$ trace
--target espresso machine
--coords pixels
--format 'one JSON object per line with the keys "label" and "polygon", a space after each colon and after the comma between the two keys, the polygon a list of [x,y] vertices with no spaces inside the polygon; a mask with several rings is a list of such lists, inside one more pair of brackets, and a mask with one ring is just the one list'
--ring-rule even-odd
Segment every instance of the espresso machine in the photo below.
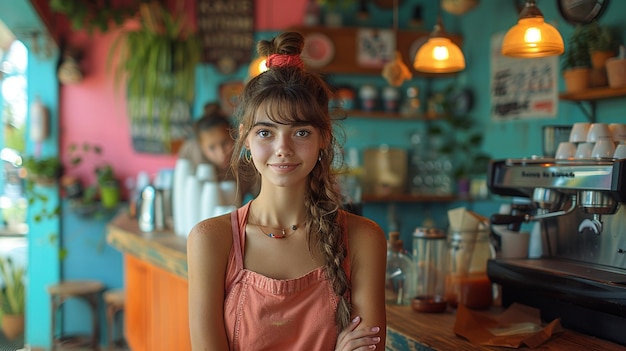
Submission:
{"label": "espresso machine", "polygon": [[494,259],[489,261],[487,269],[490,279],[502,287],[502,305],[506,307],[515,302],[538,308],[545,322],[560,318],[564,327],[626,345],[626,159],[560,159],[533,157],[518,159],[493,160],[490,164],[488,174],[488,188],[492,194],[516,198],[523,197],[531,201],[525,212],[513,214],[494,214],[491,218],[491,224],[504,224],[519,228],[519,224],[538,221],[541,229],[542,254],[540,258],[508,259]]}

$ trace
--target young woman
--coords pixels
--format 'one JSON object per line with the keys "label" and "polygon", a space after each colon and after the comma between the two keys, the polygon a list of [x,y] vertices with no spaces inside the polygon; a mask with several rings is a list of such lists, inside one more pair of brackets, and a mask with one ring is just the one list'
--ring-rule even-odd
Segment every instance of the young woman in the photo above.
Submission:
{"label": "young woman", "polygon": [[[231,214],[204,220],[192,229],[187,243],[191,340],[193,350],[369,350],[385,348],[386,326],[384,288],[386,257],[386,238],[380,227],[372,221],[340,209],[341,197],[333,169],[336,146],[328,105],[331,94],[329,88],[319,76],[304,69],[300,54],[305,40],[299,33],[286,32],[269,41],[260,41],[257,47],[260,55],[268,56],[268,70],[246,83],[239,106],[240,125],[232,165],[237,170],[239,164],[250,164],[261,180],[261,189],[257,197]],[[247,176],[238,172],[238,178]]]}
{"label": "young woman", "polygon": [[[199,164],[206,163],[213,165],[216,171],[217,177],[219,181],[228,180],[234,180],[234,175],[230,168],[230,162],[232,157],[234,145],[234,140],[232,134],[232,125],[228,118],[222,111],[219,103],[207,103],[204,107],[203,115],[193,124],[194,137],[187,140],[181,147],[178,153],[178,157],[187,159],[191,161],[194,172]],[[239,183],[238,189],[242,197],[247,194],[256,195],[258,188],[252,181],[243,181]]]}

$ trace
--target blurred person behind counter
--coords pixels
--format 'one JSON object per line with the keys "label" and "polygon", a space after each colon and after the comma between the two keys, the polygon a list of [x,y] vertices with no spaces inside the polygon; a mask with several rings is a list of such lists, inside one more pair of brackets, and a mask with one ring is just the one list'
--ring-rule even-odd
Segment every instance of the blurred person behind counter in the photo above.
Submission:
{"label": "blurred person behind counter", "polygon": [[[227,115],[223,112],[219,103],[215,102],[209,102],[204,105],[203,114],[200,118],[195,121],[193,127],[193,137],[189,138],[181,147],[178,153],[178,157],[190,160],[192,169],[190,170],[195,173],[199,164],[212,164],[215,168],[218,181],[231,180],[235,180],[234,174],[230,168],[230,161],[234,147],[233,128]],[[245,179],[238,183],[239,189],[240,199],[244,199],[248,196],[256,196],[259,189],[258,181],[254,179]]]}

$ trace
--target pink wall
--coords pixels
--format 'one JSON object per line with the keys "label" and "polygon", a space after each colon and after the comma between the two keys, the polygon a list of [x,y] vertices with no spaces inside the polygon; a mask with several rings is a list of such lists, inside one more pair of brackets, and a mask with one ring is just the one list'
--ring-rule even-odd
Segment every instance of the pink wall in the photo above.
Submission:
{"label": "pink wall", "polygon": [[[112,31],[104,34],[97,33],[90,37],[83,33],[73,33],[68,40],[71,44],[78,45],[84,49],[81,65],[85,78],[79,85],[61,85],[60,96],[60,111],[61,151],[66,162],[68,146],[73,143],[82,143],[87,142],[100,145],[103,149],[103,155],[86,161],[78,167],[68,169],[67,173],[77,175],[88,185],[94,181],[93,169],[95,165],[108,162],[114,165],[117,176],[122,182],[128,177],[135,177],[138,172],[146,171],[153,175],[163,168],[172,168],[176,160],[176,155],[154,155],[135,152],[132,147],[129,126],[125,109],[124,92],[114,89],[112,77],[107,72],[106,63],[108,52],[116,32]],[[256,13],[255,18],[257,31],[278,30],[302,23],[302,16],[307,0],[258,0],[255,4]]]}

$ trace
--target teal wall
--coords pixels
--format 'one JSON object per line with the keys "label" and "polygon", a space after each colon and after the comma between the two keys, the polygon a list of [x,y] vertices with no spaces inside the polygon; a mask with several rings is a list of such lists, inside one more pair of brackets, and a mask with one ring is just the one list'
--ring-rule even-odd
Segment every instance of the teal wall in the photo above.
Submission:
{"label": "teal wall", "polygon": [[[60,281],[59,239],[60,231],[60,218],[56,218],[35,223],[32,216],[41,208],[41,203],[36,203],[29,209],[28,222],[29,227],[28,242],[28,278],[26,308],[26,321],[25,342],[31,345],[46,347],[50,345],[50,307],[46,286]],[[50,136],[38,147],[31,142],[27,143],[27,153],[32,154],[40,147],[42,157],[58,154],[58,138],[59,134],[58,121],[59,90],[56,75],[56,67],[58,55],[57,49],[52,44],[52,55],[47,57],[40,56],[31,51],[31,42],[23,37],[24,30],[36,30],[43,31],[44,27],[28,0],[1,0],[0,5],[0,18],[24,43],[29,50],[28,63],[28,101],[33,101],[36,96],[40,97],[43,103],[49,109],[51,130]],[[48,196],[49,200],[46,206],[50,209],[54,209],[59,203],[59,192],[57,187],[40,188],[35,191]]]}
{"label": "teal wall", "polygon": [[[559,102],[557,117],[548,119],[531,119],[497,122],[491,121],[490,81],[490,38],[494,33],[503,32],[516,23],[517,15],[513,0],[482,0],[477,8],[461,17],[443,13],[444,25],[449,32],[464,35],[463,49],[467,62],[467,69],[455,77],[429,80],[417,77],[403,85],[402,90],[411,85],[418,86],[424,95],[429,88],[436,91],[450,84],[471,88],[475,95],[475,106],[466,117],[475,120],[484,131],[483,149],[495,158],[520,157],[541,153],[541,126],[551,124],[570,124],[587,119],[575,104],[568,102]],[[27,342],[33,346],[47,347],[50,343],[49,324],[49,302],[45,286],[60,279],[61,273],[77,277],[83,274],[74,266],[61,267],[58,259],[59,243],[54,234],[71,235],[85,226],[70,214],[63,214],[63,230],[56,220],[41,224],[31,224],[29,239],[29,280],[27,322]],[[408,134],[423,127],[422,122],[391,120],[363,120],[352,118],[342,123],[348,137],[345,146],[362,149],[386,143],[391,146],[408,148]],[[487,216],[496,211],[500,202],[508,200],[495,198],[473,202],[395,204],[402,237],[408,250],[413,230],[424,223],[425,218],[431,218],[437,227],[445,228],[447,224],[446,211],[457,206],[466,206],[477,212]],[[52,121],[58,121],[59,90],[55,75],[56,54],[51,58],[29,57],[29,98],[39,94],[51,112]],[[245,79],[248,67],[243,67],[232,75],[223,75],[210,66],[200,66],[197,72],[197,99],[194,105],[194,116],[198,116],[204,103],[217,99],[219,83]],[[11,28],[42,27],[28,0],[0,0],[0,18]],[[399,29],[406,29],[414,4],[424,4],[424,29],[430,31],[434,24],[437,10],[433,0],[403,0],[399,14]],[[598,122],[625,122],[626,99],[613,99],[599,102],[597,112]],[[616,27],[625,38],[626,28],[622,18],[626,10],[626,1],[611,1],[608,9],[601,18],[601,23]],[[574,28],[559,16],[556,1],[538,1],[539,5],[547,20],[555,24],[566,39]],[[372,20],[365,23],[350,21],[346,24],[392,28],[392,10],[377,10],[371,12]],[[364,215],[377,221],[385,230],[389,227],[387,216],[389,203],[365,205]],[[335,82],[347,82],[357,85],[368,81],[380,86],[385,83],[380,76],[363,76],[335,75],[328,78]],[[53,127],[52,136],[43,145],[44,154],[58,154],[58,129]],[[109,275],[102,276],[112,287],[122,280],[116,267]],[[104,230],[104,221],[95,221],[93,227],[89,226],[90,233],[100,233],[99,225]],[[55,204],[58,200],[58,188],[47,189]],[[270,37],[276,32],[260,32],[256,39]],[[84,253],[85,257],[72,256],[72,262],[82,262],[90,254]],[[109,262],[119,263],[121,259],[111,254]],[[75,325],[77,321],[67,320],[66,325]],[[78,255],[81,249],[72,249],[72,253]],[[561,91],[564,83],[559,78]]]}
{"label": "teal wall", "polygon": [[[464,36],[463,49],[467,64],[466,70],[452,77],[444,78],[430,78],[416,77],[404,83],[400,90],[405,91],[408,86],[418,86],[423,106],[429,92],[441,91],[450,85],[460,88],[470,88],[474,94],[474,107],[467,115],[484,133],[483,150],[494,158],[523,157],[542,154],[541,132],[543,125],[570,124],[588,119],[575,103],[565,101],[558,103],[557,114],[554,118],[531,118],[503,121],[493,121],[491,117],[490,80],[491,73],[490,40],[493,34],[505,32],[517,22],[518,13],[513,1],[495,0],[482,0],[478,7],[461,16],[456,16],[443,11],[442,15],[446,31]],[[432,219],[437,227],[446,228],[448,224],[446,213],[448,209],[465,206],[485,216],[497,212],[500,204],[511,199],[493,198],[469,202],[462,201],[449,203],[397,203],[394,207],[387,203],[371,203],[364,206],[364,215],[375,220],[385,229],[389,229],[388,216],[390,208],[395,208],[397,219],[400,225],[401,235],[408,250],[413,230]],[[353,116],[340,123],[347,137],[345,148],[354,147],[361,151],[384,144],[409,150],[409,137],[413,132],[424,129],[424,122],[415,121],[375,119],[360,119]],[[420,29],[429,31],[434,27],[437,11],[434,1],[413,0],[401,2],[398,18],[398,29],[408,29],[413,7],[418,4],[423,4],[424,26]],[[205,78],[198,83],[199,99],[196,103],[196,112],[206,100],[216,99],[216,85],[229,79],[246,77],[244,68],[233,77],[224,77],[210,67],[203,67]],[[626,99],[600,100],[597,109],[597,122],[625,122]],[[344,11],[347,25],[358,25],[385,28],[393,27],[393,10],[371,11],[371,18],[365,22],[356,20],[355,7]],[[561,18],[555,1],[539,1],[538,5],[548,22],[556,26],[566,42],[575,27]],[[621,16],[626,10],[626,2],[612,1],[600,19],[601,23],[615,28],[622,37],[626,39],[626,27]],[[334,84],[347,84],[357,87],[363,84],[372,84],[381,88],[386,84],[381,76],[329,75],[328,80]],[[276,32],[261,32],[256,37],[270,38]],[[565,88],[559,73],[559,92]],[[451,133],[448,138],[456,138]]]}

